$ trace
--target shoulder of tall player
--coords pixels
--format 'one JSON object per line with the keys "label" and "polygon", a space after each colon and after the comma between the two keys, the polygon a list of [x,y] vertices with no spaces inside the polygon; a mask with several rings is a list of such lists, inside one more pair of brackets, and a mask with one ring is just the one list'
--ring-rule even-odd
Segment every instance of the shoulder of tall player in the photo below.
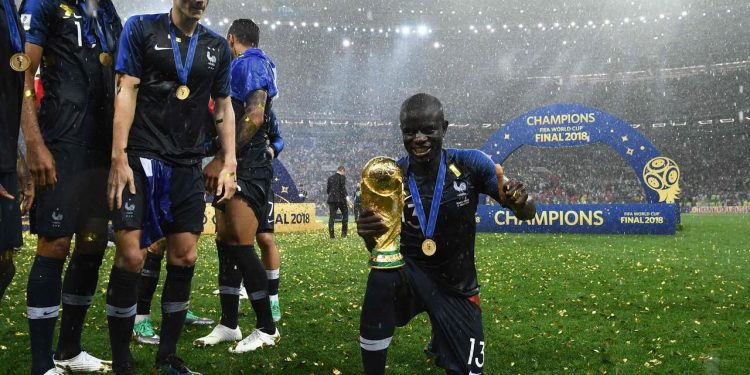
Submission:
{"label": "shoulder of tall player", "polygon": [[446,149],[446,155],[448,160],[454,159],[458,163],[474,171],[481,170],[485,170],[494,172],[494,163],[489,155],[480,150],[474,149]]}

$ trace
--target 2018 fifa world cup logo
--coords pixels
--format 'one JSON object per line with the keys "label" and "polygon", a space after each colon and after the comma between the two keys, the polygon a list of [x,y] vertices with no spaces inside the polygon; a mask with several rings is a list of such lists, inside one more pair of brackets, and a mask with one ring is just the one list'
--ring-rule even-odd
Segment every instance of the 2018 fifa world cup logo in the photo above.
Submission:
{"label": "2018 fifa world cup logo", "polygon": [[665,157],[657,157],[648,161],[644,167],[643,176],[647,186],[658,193],[659,197],[659,202],[674,203],[680,192],[679,184],[680,172],[679,168],[676,162],[669,158]]}

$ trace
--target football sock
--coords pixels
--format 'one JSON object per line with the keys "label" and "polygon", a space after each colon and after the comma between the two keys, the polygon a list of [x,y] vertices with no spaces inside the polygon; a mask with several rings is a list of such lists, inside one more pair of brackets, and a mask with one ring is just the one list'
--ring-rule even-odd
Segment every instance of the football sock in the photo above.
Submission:
{"label": "football sock", "polygon": [[270,306],[270,302],[267,291],[268,287],[268,281],[266,277],[265,270],[255,250],[253,245],[239,245],[237,246],[227,246],[235,258],[243,277],[244,281],[252,307],[256,315],[256,327],[265,333],[270,334],[275,334],[276,327],[271,314]]}
{"label": "football sock", "polygon": [[397,287],[401,285],[401,279],[398,271],[372,270],[369,275],[360,320],[360,345],[365,374],[370,375],[377,375],[384,374],[387,357],[387,351],[392,339],[395,328],[395,319],[394,300]]}
{"label": "football sock", "polygon": [[125,363],[132,363],[133,360],[129,345],[131,338],[137,306],[137,283],[141,273],[135,272],[130,272],[116,267],[112,267],[106,298],[106,307],[110,340],[113,363],[115,366]]}
{"label": "football sock", "polygon": [[218,241],[216,243],[219,262],[219,286],[220,300],[222,311],[221,320],[221,324],[229,328],[235,329],[238,324],[238,315],[239,303],[240,285],[242,281],[242,275],[236,264],[235,258],[225,243]]}
{"label": "football sock", "polygon": [[46,257],[37,255],[30,270],[27,287],[27,312],[31,345],[32,375],[44,374],[48,370],[54,367],[52,356],[53,335],[57,318],[59,314],[62,270],[65,260]]}
{"label": "football sock", "polygon": [[147,250],[143,268],[141,272],[141,276],[138,281],[138,290],[137,315],[150,315],[151,303],[159,281],[161,266],[163,255],[157,255]]}
{"label": "football sock", "polygon": [[280,281],[280,269],[275,269],[271,270],[266,270],[266,274],[268,281],[268,294],[270,298],[278,300],[279,287]]}
{"label": "football sock", "polygon": [[92,302],[97,287],[99,271],[104,252],[93,254],[80,254],[75,251],[68,265],[63,282],[62,291],[62,302],[63,310],[61,318],[60,332],[56,356],[57,359],[70,359],[81,353],[81,336],[84,322],[87,311]]}
{"label": "football sock", "polygon": [[157,355],[157,363],[159,363],[169,356],[176,354],[176,346],[182,332],[186,316],[189,306],[189,302],[191,287],[191,283],[195,268],[194,266],[184,267],[168,264],[166,265],[167,273],[161,302],[162,308],[162,317],[161,336],[159,348]]}
{"label": "football sock", "polygon": [[2,299],[7,288],[11,282],[15,274],[16,270],[13,261],[13,249],[9,249],[4,251],[0,250],[0,304]]}

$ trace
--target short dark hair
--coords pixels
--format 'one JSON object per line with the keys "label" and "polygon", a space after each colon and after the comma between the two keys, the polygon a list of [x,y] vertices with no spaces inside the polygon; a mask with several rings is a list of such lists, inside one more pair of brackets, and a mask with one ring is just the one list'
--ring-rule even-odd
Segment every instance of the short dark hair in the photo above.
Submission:
{"label": "short dark hair", "polygon": [[345,167],[343,166],[339,166],[337,169],[337,171],[345,171]]}
{"label": "short dark hair", "polygon": [[421,118],[425,115],[430,115],[440,122],[445,122],[442,103],[434,96],[424,93],[420,93],[410,97],[403,102],[400,113],[400,119],[401,123],[414,118]]}
{"label": "short dark hair", "polygon": [[249,19],[236,19],[229,28],[228,34],[232,35],[241,43],[248,46],[259,46],[259,37],[260,31],[258,25]]}

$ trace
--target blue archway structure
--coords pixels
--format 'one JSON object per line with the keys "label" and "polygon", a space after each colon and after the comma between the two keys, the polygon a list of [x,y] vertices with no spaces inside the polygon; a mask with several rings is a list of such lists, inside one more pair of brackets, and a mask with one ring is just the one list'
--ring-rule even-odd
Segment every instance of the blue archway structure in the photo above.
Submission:
{"label": "blue archway structure", "polygon": [[272,164],[274,171],[274,176],[272,188],[278,200],[285,203],[299,203],[303,201],[299,196],[299,191],[292,177],[281,161],[274,159]]}
{"label": "blue archway structure", "polygon": [[678,211],[675,203],[679,193],[679,168],[674,161],[662,155],[646,137],[623,120],[618,117],[595,108],[577,104],[555,104],[530,111],[514,119],[494,133],[482,147],[482,151],[490,155],[495,163],[502,164],[514,151],[523,146],[546,148],[576,147],[602,143],[614,149],[634,170],[641,183],[645,197],[645,203],[631,204],[538,205],[538,213],[536,219],[530,222],[519,222],[509,212],[496,206],[480,206],[478,210],[478,230],[494,232],[585,233],[660,234],[673,234],[678,220]]}

